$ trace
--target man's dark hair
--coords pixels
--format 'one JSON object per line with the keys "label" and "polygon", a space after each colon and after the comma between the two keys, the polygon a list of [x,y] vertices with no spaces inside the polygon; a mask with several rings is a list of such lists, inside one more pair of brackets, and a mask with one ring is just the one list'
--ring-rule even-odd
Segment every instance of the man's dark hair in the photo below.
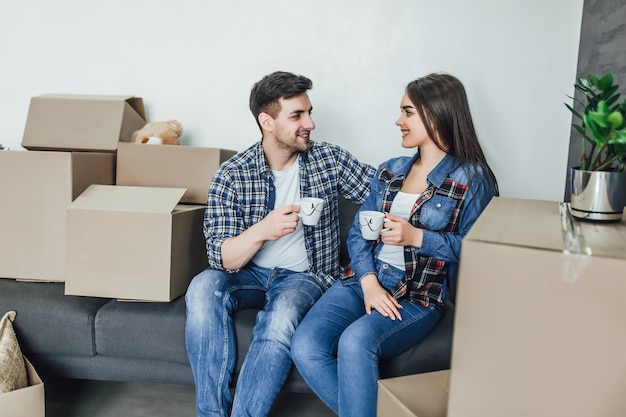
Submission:
{"label": "man's dark hair", "polygon": [[265,76],[252,86],[250,97],[250,109],[260,129],[258,118],[260,113],[268,113],[272,118],[276,118],[280,112],[281,108],[279,101],[281,98],[288,99],[304,93],[312,88],[312,81],[307,77],[282,71],[278,71]]}

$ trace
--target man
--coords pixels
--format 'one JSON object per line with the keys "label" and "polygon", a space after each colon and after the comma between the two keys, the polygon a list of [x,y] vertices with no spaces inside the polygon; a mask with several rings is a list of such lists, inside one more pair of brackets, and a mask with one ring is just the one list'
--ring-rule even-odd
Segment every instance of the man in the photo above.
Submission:
{"label": "man", "polygon": [[[339,239],[338,194],[359,204],[366,199],[375,168],[359,162],[345,150],[332,144],[311,141],[310,135],[315,126],[311,116],[312,107],[307,92],[313,86],[309,78],[285,72],[276,72],[266,76],[252,87],[250,98],[250,108],[262,133],[261,141],[227,161],[215,174],[209,192],[204,225],[209,267],[193,279],[186,294],[187,312],[186,337],[187,349],[196,384],[197,416],[227,416],[230,409],[233,416],[266,417],[291,367],[290,345],[293,332],[307,311],[339,274]],[[241,369],[233,400],[229,387],[236,360],[236,349],[231,313],[246,308],[260,308],[252,334],[251,344]],[[323,213],[317,225],[304,227],[298,217],[300,197],[318,197],[324,199]]]}

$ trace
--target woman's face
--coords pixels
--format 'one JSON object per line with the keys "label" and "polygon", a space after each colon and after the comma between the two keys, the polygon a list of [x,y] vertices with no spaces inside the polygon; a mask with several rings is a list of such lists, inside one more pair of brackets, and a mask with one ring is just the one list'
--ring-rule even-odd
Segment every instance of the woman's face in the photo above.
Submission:
{"label": "woman's face", "polygon": [[400,127],[402,138],[402,147],[407,148],[421,147],[426,143],[434,141],[429,136],[425,128],[424,124],[416,110],[415,106],[411,101],[406,93],[402,97],[400,108],[401,108],[401,114],[395,124]]}

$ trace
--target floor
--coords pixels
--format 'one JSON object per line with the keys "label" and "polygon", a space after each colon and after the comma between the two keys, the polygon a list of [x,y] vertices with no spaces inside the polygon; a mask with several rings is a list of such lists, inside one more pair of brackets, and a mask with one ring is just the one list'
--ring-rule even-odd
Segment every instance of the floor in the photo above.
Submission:
{"label": "floor", "polygon": [[[45,381],[46,409],[46,417],[191,417],[195,417],[195,397],[193,385],[174,385],[63,379]],[[271,417],[330,417],[335,415],[313,394],[290,394],[280,393],[270,414]]]}

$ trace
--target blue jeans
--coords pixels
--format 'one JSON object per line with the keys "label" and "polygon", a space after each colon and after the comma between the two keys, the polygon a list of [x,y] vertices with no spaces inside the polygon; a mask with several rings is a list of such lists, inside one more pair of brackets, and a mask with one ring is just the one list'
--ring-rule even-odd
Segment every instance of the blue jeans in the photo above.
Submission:
{"label": "blue jeans", "polygon": [[[299,326],[292,341],[292,358],[301,374],[312,389],[326,404],[333,411],[341,417],[355,416],[362,417],[376,417],[377,405],[377,382],[379,378],[378,360],[399,354],[418,342],[426,336],[441,318],[441,308],[433,306],[426,307],[406,301],[400,302],[402,320],[392,320],[373,310],[370,316],[366,314],[361,286],[357,279],[353,278],[344,282],[338,281],[329,289],[313,307]],[[379,283],[388,290],[394,287],[405,273],[379,261],[377,265]]]}
{"label": "blue jeans", "polygon": [[[295,272],[283,269],[267,269],[253,266],[244,268],[237,273],[206,269],[193,279],[186,293],[187,317],[185,333],[187,350],[196,385],[196,404],[198,416],[227,416],[232,405],[232,416],[249,416],[258,417],[267,415],[291,367],[290,349],[291,339],[297,325],[323,292],[322,284],[312,274]],[[257,308],[262,309],[258,314],[251,338],[251,344],[239,375],[233,400],[229,387],[236,361],[236,347],[232,313],[247,308]]]}

